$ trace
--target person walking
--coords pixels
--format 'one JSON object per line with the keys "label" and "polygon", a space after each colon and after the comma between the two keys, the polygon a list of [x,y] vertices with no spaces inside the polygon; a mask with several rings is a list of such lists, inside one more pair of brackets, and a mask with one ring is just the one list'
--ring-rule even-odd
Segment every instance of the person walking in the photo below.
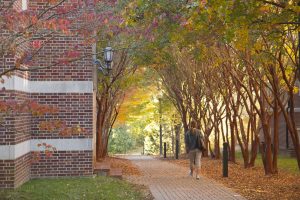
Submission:
{"label": "person walking", "polygon": [[195,164],[196,179],[199,180],[200,176],[199,178],[201,164],[201,160],[202,152],[204,149],[205,148],[203,142],[203,136],[200,130],[196,128],[196,123],[195,121],[191,121],[189,130],[185,133],[185,139],[186,153],[188,153],[190,162],[190,176],[193,176],[194,170],[194,166]]}

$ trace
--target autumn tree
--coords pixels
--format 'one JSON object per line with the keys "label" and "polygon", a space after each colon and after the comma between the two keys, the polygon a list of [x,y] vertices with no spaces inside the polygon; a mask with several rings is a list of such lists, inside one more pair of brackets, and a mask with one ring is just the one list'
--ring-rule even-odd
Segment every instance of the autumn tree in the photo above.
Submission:
{"label": "autumn tree", "polygon": [[[108,23],[108,21],[114,19],[111,15],[113,6],[115,2],[109,1],[79,1],[77,2],[65,0],[53,0],[43,2],[43,6],[38,7],[37,3],[28,1],[28,5],[24,5],[25,1],[17,0],[11,0],[9,1],[1,1],[0,10],[1,21],[0,28],[1,30],[0,57],[6,59],[10,57],[15,60],[15,65],[8,67],[3,63],[4,66],[0,76],[16,70],[19,71],[28,71],[49,68],[55,66],[64,66],[69,64],[70,62],[79,60],[85,57],[91,57],[92,55],[83,49],[95,42],[95,35],[103,25]],[[81,42],[70,48],[48,58],[48,62],[37,67],[34,65],[37,61],[35,59],[45,52],[50,43],[59,37],[71,37],[78,34],[81,38]]]}
{"label": "autumn tree", "polygon": [[119,112],[119,108],[124,98],[125,93],[125,89],[129,86],[130,82],[130,77],[135,70],[135,67],[130,67],[129,60],[129,55],[127,51],[123,51],[115,53],[114,64],[113,62],[112,70],[106,74],[102,72],[99,72],[98,78],[97,103],[97,152],[97,159],[103,158],[107,155],[108,145],[108,141],[114,124]]}
{"label": "autumn tree", "polygon": [[[136,4],[132,3],[128,4],[128,22],[134,26],[147,30],[142,38],[146,41],[144,51],[139,52],[141,56],[140,63],[153,67],[161,76],[167,92],[173,101],[182,117],[182,121],[186,129],[190,118],[196,118],[204,128],[203,129],[206,134],[215,134],[215,149],[219,148],[218,139],[221,135],[223,141],[230,141],[231,160],[235,162],[235,145],[236,139],[241,148],[245,167],[250,167],[254,165],[259,143],[264,141],[264,147],[260,150],[264,151],[263,159],[266,174],[277,173],[278,137],[278,116],[282,113],[284,117],[292,139],[299,164],[299,137],[296,129],[294,107],[294,95],[298,90],[296,84],[297,77],[299,70],[297,41],[297,23],[299,7],[295,1],[285,2],[277,2],[253,0],[246,1],[176,1],[171,5],[164,1],[148,2],[140,1]],[[290,106],[287,110],[288,100]],[[226,131],[222,130],[225,125]]]}
{"label": "autumn tree", "polygon": [[[0,78],[3,85],[12,75],[25,74],[29,71],[33,73],[46,73],[52,70],[58,71],[62,68],[72,68],[72,63],[78,63],[83,60],[91,59],[93,55],[98,53],[92,51],[92,44],[95,43],[95,36],[102,26],[113,20],[112,11],[115,2],[109,1],[83,1],[55,0],[39,2],[35,1],[8,0],[0,2]],[[9,113],[24,113],[26,109],[33,113],[46,114],[47,109],[45,109],[46,105],[36,105],[36,102],[22,102],[1,100],[2,120],[4,116],[8,115],[7,111],[12,111]],[[47,126],[45,122],[40,126],[44,130],[52,130],[60,129],[63,134],[69,133],[77,129],[69,129],[63,121],[51,121]],[[58,40],[71,40],[75,37],[78,38],[78,42],[71,42],[55,54],[48,54],[49,48]],[[5,92],[5,87],[1,87],[2,91]],[[0,122],[5,124],[5,119]]]}
{"label": "autumn tree", "polygon": [[[297,18],[297,6],[295,2],[283,3],[274,3],[266,1],[230,2],[221,1],[219,2],[203,2],[195,5],[191,15],[185,26],[190,30],[197,32],[199,37],[195,39],[200,40],[209,36],[212,40],[224,45],[228,45],[235,54],[240,66],[245,70],[241,77],[234,73],[232,78],[243,77],[245,72],[248,77],[252,79],[253,88],[257,91],[255,95],[260,97],[261,106],[256,113],[261,113],[260,118],[265,127],[265,133],[264,138],[266,143],[267,155],[267,168],[266,173],[276,173],[276,169],[272,169],[272,162],[276,163],[276,155],[271,159],[271,146],[272,141],[269,134],[270,130],[270,120],[273,114],[277,121],[278,112],[284,112],[286,103],[286,98],[283,92],[284,88],[289,88],[286,93],[292,100],[295,89],[295,78],[297,74],[298,66],[294,59],[297,58],[297,51],[295,48],[295,37],[297,33],[294,29],[298,26],[290,22],[295,22]],[[278,127],[273,127],[274,133],[273,140],[275,143],[275,154],[277,154],[278,145],[277,132]],[[293,140],[295,148],[296,154],[300,152],[297,148],[299,140]],[[294,133],[295,129],[290,127],[290,134],[296,137]],[[253,91],[248,91],[248,97],[253,97]],[[293,110],[284,116],[293,116]],[[192,33],[187,33],[185,37],[189,38]],[[284,82],[288,82],[289,87],[284,86]],[[282,102],[279,110],[278,106],[278,102]],[[245,79],[241,78],[239,84]],[[252,106],[256,105],[252,100]],[[288,125],[289,120],[285,119]],[[248,87],[247,83],[244,88]],[[294,66],[289,68],[286,66]]]}

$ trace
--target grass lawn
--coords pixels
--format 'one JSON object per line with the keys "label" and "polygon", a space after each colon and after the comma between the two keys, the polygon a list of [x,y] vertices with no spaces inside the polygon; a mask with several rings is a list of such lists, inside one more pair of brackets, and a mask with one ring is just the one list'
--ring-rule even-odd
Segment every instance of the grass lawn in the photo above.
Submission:
{"label": "grass lawn", "polygon": [[[282,170],[286,170],[292,173],[300,174],[300,171],[299,171],[296,158],[289,157],[287,156],[279,155],[278,158],[278,168]],[[255,161],[255,165],[263,167],[263,163],[262,161],[261,154],[258,154],[256,159]],[[236,152],[236,157],[237,161],[241,164],[243,164],[242,152]]]}
{"label": "grass lawn", "polygon": [[125,200],[135,200],[145,199],[145,195],[142,191],[142,189],[137,186],[131,184],[124,181],[112,178],[99,176],[94,178],[74,178],[52,179],[40,179],[32,180],[26,183],[19,188],[15,190],[0,190],[0,199],[3,200],[7,199],[16,200],[52,200],[56,199],[63,200],[75,200],[79,199],[94,200],[116,200],[120,199]]}

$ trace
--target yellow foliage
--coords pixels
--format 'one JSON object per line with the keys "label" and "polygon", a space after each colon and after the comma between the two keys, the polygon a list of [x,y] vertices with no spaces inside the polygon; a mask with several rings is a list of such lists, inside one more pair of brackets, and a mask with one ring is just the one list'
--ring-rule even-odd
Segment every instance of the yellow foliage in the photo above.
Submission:
{"label": "yellow foliage", "polygon": [[235,47],[239,50],[243,50],[248,46],[249,42],[249,30],[245,27],[241,27],[243,28],[238,29],[236,34],[236,38]]}
{"label": "yellow foliage", "polygon": [[300,93],[299,92],[299,87],[297,87],[295,86],[293,90],[294,90],[294,94]]}
{"label": "yellow foliage", "polygon": [[254,45],[254,49],[258,51],[262,50],[263,48],[262,42],[260,41],[256,41]]}
{"label": "yellow foliage", "polygon": [[141,110],[137,107],[139,106],[146,103],[150,101],[153,95],[153,94],[157,93],[157,91],[156,87],[152,85],[153,86],[149,86],[146,88],[142,88],[135,86],[128,89],[125,96],[124,101],[121,106],[119,112],[119,114],[115,123],[115,127],[123,124],[128,120],[131,118],[135,117],[139,117],[139,115],[142,111],[142,113],[152,112],[154,108],[155,107],[151,105],[147,105],[143,110]]}
{"label": "yellow foliage", "polygon": [[270,12],[270,6],[264,5],[265,6],[261,6],[259,9],[260,12],[262,13],[266,13]]}
{"label": "yellow foliage", "polygon": [[299,14],[300,12],[300,6],[291,6],[291,9]]}

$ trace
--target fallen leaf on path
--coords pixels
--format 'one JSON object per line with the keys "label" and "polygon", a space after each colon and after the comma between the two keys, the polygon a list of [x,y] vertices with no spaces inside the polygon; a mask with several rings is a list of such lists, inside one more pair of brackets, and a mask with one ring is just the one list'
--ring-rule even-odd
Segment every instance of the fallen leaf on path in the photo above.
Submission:
{"label": "fallen leaf on path", "polygon": [[[300,175],[290,173],[290,172],[280,170],[279,174],[271,176],[265,176],[264,171],[262,167],[256,167],[245,169],[242,165],[230,163],[229,166],[229,177],[225,178],[222,177],[222,160],[214,160],[207,158],[202,158],[202,164],[201,173],[205,176],[225,185],[250,200],[264,200],[266,199],[271,200],[275,199],[286,200],[300,200]],[[177,160],[167,160],[170,162],[189,168],[189,161],[186,159],[181,159]]]}

